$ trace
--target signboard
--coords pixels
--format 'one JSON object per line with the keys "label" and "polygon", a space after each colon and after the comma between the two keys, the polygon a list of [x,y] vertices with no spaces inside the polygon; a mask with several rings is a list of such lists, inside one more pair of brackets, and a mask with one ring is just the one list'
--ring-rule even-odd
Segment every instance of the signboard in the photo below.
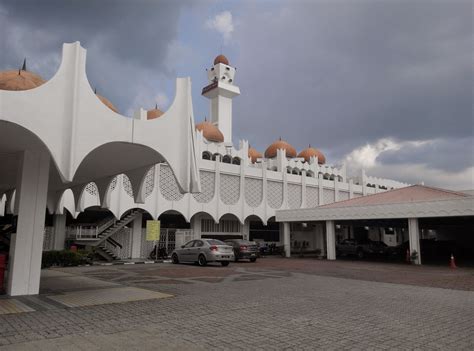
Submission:
{"label": "signboard", "polygon": [[147,220],[146,223],[146,240],[149,241],[158,241],[160,237],[160,221],[156,220]]}

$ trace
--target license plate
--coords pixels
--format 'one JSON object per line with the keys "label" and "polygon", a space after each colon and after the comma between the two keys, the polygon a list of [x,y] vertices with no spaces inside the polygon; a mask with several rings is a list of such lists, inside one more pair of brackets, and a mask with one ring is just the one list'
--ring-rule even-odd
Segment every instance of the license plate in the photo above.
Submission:
{"label": "license plate", "polygon": [[223,258],[229,258],[229,256],[220,256]]}

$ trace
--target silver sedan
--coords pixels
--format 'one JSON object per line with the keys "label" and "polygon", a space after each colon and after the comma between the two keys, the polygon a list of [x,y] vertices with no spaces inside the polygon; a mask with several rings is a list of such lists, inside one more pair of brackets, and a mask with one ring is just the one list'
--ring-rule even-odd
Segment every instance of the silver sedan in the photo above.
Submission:
{"label": "silver sedan", "polygon": [[201,266],[205,266],[209,262],[220,262],[224,266],[228,266],[230,262],[234,260],[233,247],[219,240],[213,239],[196,239],[188,242],[179,248],[175,249],[172,253],[171,258],[173,263],[177,264],[181,262],[196,262]]}

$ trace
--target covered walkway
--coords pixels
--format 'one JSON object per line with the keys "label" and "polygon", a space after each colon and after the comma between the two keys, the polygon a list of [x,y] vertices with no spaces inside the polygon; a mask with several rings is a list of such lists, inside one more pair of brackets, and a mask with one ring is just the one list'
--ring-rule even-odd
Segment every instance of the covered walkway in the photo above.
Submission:
{"label": "covered walkway", "polygon": [[306,227],[322,227],[320,242],[325,242],[323,249],[328,260],[336,260],[336,243],[343,238],[356,238],[355,227],[364,227],[367,231],[367,236],[371,235],[369,224],[382,228],[385,236],[385,228],[389,229],[395,236],[393,246],[404,242],[406,237],[410,256],[415,264],[421,264],[423,252],[420,247],[421,233],[425,239],[452,241],[459,247],[465,248],[463,254],[474,254],[474,197],[468,194],[418,185],[408,187],[308,209],[284,210],[276,211],[276,220],[282,224],[286,253],[290,257],[291,236],[290,223],[299,223]]}

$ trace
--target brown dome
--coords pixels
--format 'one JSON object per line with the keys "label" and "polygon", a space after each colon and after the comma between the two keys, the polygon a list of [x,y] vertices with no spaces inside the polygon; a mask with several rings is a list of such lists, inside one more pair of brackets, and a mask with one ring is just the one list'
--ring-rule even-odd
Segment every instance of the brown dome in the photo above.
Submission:
{"label": "brown dome", "polygon": [[33,89],[41,85],[45,82],[40,76],[34,73],[22,69],[20,70],[12,70],[0,72],[0,90],[20,91],[25,90]]}
{"label": "brown dome", "polygon": [[296,156],[296,152],[295,148],[285,141],[281,140],[281,137],[280,139],[271,144],[266,150],[265,153],[265,157],[268,158],[273,158],[277,156],[277,151],[278,149],[282,149],[286,150],[286,157],[291,158],[297,157]]}
{"label": "brown dome", "polygon": [[147,118],[148,120],[155,119],[160,117],[165,113],[159,109],[158,108],[156,104],[155,107],[156,108],[147,111]]}
{"label": "brown dome", "polygon": [[97,94],[96,95],[101,101],[101,102],[113,111],[117,113],[118,113],[118,111],[115,107],[108,99],[101,95]]}
{"label": "brown dome", "polygon": [[324,164],[326,161],[325,157],[318,149],[314,148],[309,145],[309,147],[301,151],[298,155],[299,158],[304,158],[306,162],[309,162],[311,157],[317,157],[318,159],[318,164]]}
{"label": "brown dome", "polygon": [[202,132],[204,137],[209,141],[216,142],[224,142],[224,137],[221,131],[214,125],[206,120],[205,121],[200,123],[195,126],[197,130]]}
{"label": "brown dome", "polygon": [[218,64],[219,63],[226,64],[224,65],[229,65],[229,61],[228,60],[225,56],[221,54],[222,55],[218,55],[214,60],[214,65]]}
{"label": "brown dome", "polygon": [[248,157],[251,158],[251,162],[254,163],[258,160],[256,159],[262,158],[263,156],[262,154],[255,149],[251,147],[249,147],[248,152]]}

